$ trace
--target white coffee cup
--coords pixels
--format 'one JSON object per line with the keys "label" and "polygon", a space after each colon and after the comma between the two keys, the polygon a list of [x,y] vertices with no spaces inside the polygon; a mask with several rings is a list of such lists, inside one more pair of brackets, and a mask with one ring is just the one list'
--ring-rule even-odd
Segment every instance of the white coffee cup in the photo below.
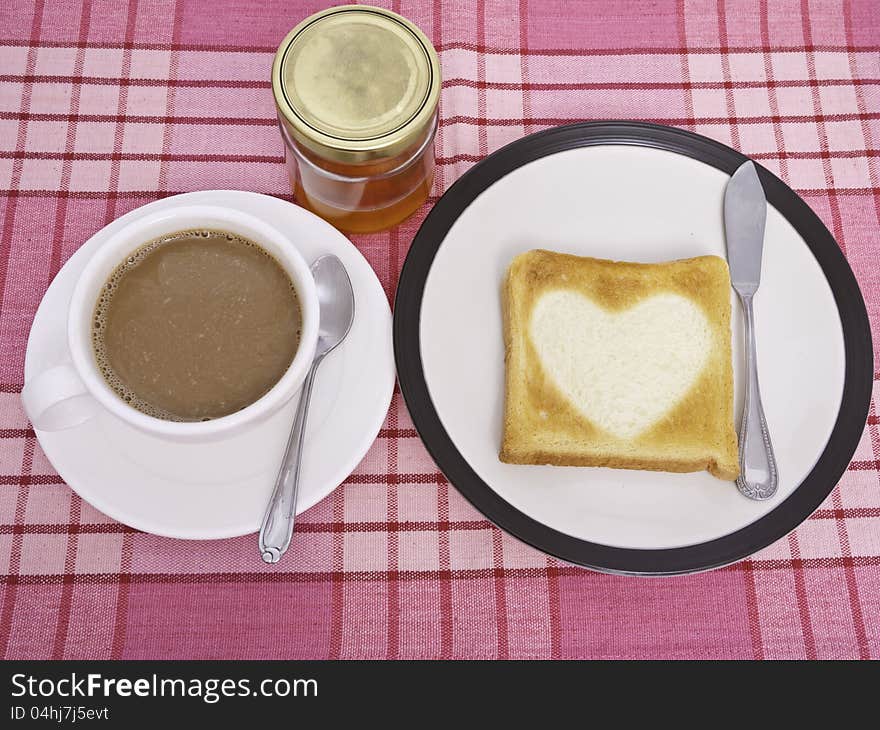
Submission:
{"label": "white coffee cup", "polygon": [[[238,433],[271,415],[292,398],[301,387],[313,359],[318,338],[319,306],[315,284],[308,265],[290,240],[275,228],[255,217],[232,209],[206,205],[194,205],[171,209],[137,218],[118,231],[101,246],[86,264],[78,279],[69,304],[67,334],[70,359],[31,378],[22,389],[21,398],[26,413],[37,430],[56,431],[76,426],[93,417],[103,408],[124,421],[150,434],[174,440],[188,441],[211,440]],[[174,422],[150,416],[131,407],[106,382],[96,364],[91,337],[91,329],[96,303],[102,288],[115,268],[134,251],[147,242],[172,233],[192,229],[223,230],[252,240],[274,256],[290,277],[298,295],[302,314],[302,325],[299,345],[291,364],[279,380],[265,395],[239,411],[213,420],[194,422]]]}

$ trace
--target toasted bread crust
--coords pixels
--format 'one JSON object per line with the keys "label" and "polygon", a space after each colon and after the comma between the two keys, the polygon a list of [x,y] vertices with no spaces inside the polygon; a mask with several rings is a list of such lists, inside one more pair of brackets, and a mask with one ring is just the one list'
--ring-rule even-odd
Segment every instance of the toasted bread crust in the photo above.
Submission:
{"label": "toasted bread crust", "polygon": [[[658,264],[617,262],[537,250],[515,257],[502,286],[502,311],[505,347],[505,399],[503,438],[499,458],[505,463],[605,467],[678,472],[707,471],[720,479],[733,480],[739,475],[736,433],[733,422],[733,382],[730,325],[730,280],[726,261],[716,256],[705,256]],[[666,416],[633,439],[620,439],[602,430],[579,414],[546,377],[527,333],[533,303],[545,292],[554,289],[574,289],[610,311],[623,311],[655,293],[672,292],[686,297],[701,307],[713,331],[712,352],[696,384]]]}
{"label": "toasted bread crust", "polygon": [[705,471],[723,480],[732,481],[739,476],[739,468],[736,462],[728,463],[720,463],[713,459],[700,458],[692,459],[654,459],[604,455],[596,455],[542,451],[526,452],[518,454],[501,449],[500,460],[505,463],[528,465],[574,466],[585,466],[682,473]]}

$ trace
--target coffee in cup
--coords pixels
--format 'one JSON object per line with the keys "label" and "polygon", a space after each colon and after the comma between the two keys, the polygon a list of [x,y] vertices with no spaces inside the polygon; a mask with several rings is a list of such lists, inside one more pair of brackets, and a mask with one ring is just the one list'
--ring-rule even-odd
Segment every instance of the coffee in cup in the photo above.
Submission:
{"label": "coffee in cup", "polygon": [[255,402],[273,387],[291,364],[299,343],[302,319],[297,293],[290,278],[274,257],[250,239],[222,230],[202,229],[174,232],[141,245],[115,268],[100,291],[92,325],[92,341],[96,361],[105,380],[125,402],[145,414],[171,421],[204,421],[229,415]]}

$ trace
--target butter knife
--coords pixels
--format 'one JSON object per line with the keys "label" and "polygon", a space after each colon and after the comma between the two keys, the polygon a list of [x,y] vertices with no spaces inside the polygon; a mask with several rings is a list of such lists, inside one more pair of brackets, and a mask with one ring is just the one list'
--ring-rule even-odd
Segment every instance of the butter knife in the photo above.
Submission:
{"label": "butter knife", "polygon": [[753,305],[753,298],[759,288],[766,216],[766,198],[754,164],[748,160],[738,168],[726,186],[723,209],[727,254],[732,284],[741,301],[745,319],[746,373],[746,391],[739,440],[740,475],[736,481],[739,491],[748,498],[756,500],[767,500],[776,493],[778,482],[778,472],[769,432],[761,400],[758,377]]}

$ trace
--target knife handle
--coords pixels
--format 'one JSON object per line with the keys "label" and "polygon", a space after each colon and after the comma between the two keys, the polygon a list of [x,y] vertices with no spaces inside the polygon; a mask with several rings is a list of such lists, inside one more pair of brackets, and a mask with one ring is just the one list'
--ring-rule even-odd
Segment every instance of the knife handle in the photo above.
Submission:
{"label": "knife handle", "polygon": [[776,462],[762,405],[758,379],[753,304],[753,293],[740,296],[745,316],[746,366],[746,390],[743,414],[739,438],[739,459],[741,472],[736,481],[737,487],[743,495],[755,500],[767,500],[775,494],[778,484],[778,474]]}

